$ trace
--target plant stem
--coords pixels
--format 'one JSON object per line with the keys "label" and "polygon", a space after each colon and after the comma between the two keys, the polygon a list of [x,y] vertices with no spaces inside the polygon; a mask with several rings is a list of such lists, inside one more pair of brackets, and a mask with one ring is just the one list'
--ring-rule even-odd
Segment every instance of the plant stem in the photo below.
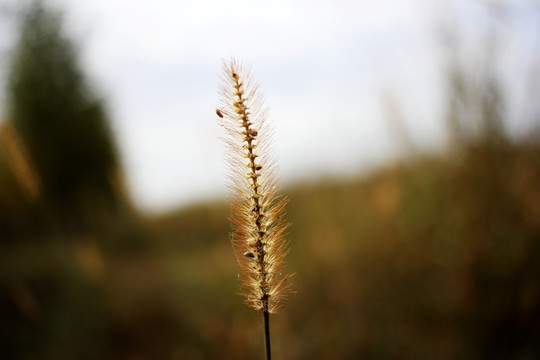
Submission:
{"label": "plant stem", "polygon": [[263,309],[264,322],[265,342],[266,356],[266,360],[271,360],[271,350],[270,337],[269,316],[269,312]]}

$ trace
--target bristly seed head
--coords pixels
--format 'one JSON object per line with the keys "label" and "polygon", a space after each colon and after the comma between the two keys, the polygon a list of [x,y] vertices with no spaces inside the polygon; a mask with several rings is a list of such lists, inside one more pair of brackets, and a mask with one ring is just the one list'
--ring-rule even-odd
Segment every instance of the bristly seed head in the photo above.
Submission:
{"label": "bristly seed head", "polygon": [[[271,313],[276,312],[281,305],[281,301],[291,293],[290,283],[286,281],[291,276],[282,276],[281,271],[287,250],[284,235],[288,225],[283,218],[285,206],[288,200],[277,196],[278,189],[275,178],[276,167],[267,151],[271,135],[271,130],[266,122],[266,112],[262,105],[262,97],[247,68],[236,61],[232,60],[224,63],[220,89],[220,103],[216,113],[227,133],[226,144],[228,148],[228,158],[232,175],[230,187],[233,191],[231,203],[232,214],[231,218],[233,230],[232,244],[240,267],[242,293],[246,298],[246,303],[255,309]],[[244,171],[247,166],[249,171]]]}

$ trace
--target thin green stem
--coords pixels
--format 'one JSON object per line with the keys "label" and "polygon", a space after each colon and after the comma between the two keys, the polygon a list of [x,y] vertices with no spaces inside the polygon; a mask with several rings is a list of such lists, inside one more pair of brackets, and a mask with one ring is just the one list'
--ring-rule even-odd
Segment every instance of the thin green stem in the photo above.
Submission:
{"label": "thin green stem", "polygon": [[266,356],[266,360],[271,360],[271,352],[270,335],[269,316],[269,312],[264,310],[263,309],[264,322],[265,342]]}

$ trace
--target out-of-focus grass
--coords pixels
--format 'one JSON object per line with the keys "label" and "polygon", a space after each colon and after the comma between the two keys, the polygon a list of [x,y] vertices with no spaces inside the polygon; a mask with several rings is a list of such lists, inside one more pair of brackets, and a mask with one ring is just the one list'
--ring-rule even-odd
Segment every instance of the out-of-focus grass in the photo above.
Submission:
{"label": "out-of-focus grass", "polygon": [[[384,168],[360,179],[296,185],[284,190],[291,198],[287,216],[293,224],[288,235],[292,247],[288,262],[297,293],[272,320],[275,357],[287,359],[427,359],[532,359],[540,357],[540,262],[540,147],[533,145],[508,145],[493,147],[485,144],[469,146],[460,153],[439,158],[417,157]],[[140,228],[137,251],[123,251],[129,247],[130,229],[113,229],[99,238],[90,236],[22,243],[4,243],[1,254],[2,350],[8,359],[44,359],[251,359],[260,357],[262,347],[261,316],[244,305],[237,293],[236,264],[228,238],[228,210],[225,203],[206,203],[154,218],[144,218],[137,223]],[[103,239],[114,241],[124,233],[124,246],[106,245]]]}

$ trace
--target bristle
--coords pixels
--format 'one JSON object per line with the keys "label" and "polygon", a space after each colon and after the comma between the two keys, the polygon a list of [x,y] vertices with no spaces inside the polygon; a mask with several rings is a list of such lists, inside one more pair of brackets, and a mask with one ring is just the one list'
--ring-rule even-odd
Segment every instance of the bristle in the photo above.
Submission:
{"label": "bristle", "polygon": [[270,153],[271,147],[272,130],[267,121],[267,111],[263,106],[263,98],[247,67],[234,60],[224,62],[220,91],[220,101],[217,113],[221,124],[226,130],[227,160],[230,166],[230,187],[232,191],[231,210],[231,221],[233,229],[232,245],[239,265],[242,291],[248,305],[257,310],[262,310],[269,313],[275,313],[290,292],[289,276],[282,276],[283,261],[287,251],[284,233],[288,226],[283,217],[287,199],[278,197],[277,193],[279,189],[276,179],[277,166]]}

